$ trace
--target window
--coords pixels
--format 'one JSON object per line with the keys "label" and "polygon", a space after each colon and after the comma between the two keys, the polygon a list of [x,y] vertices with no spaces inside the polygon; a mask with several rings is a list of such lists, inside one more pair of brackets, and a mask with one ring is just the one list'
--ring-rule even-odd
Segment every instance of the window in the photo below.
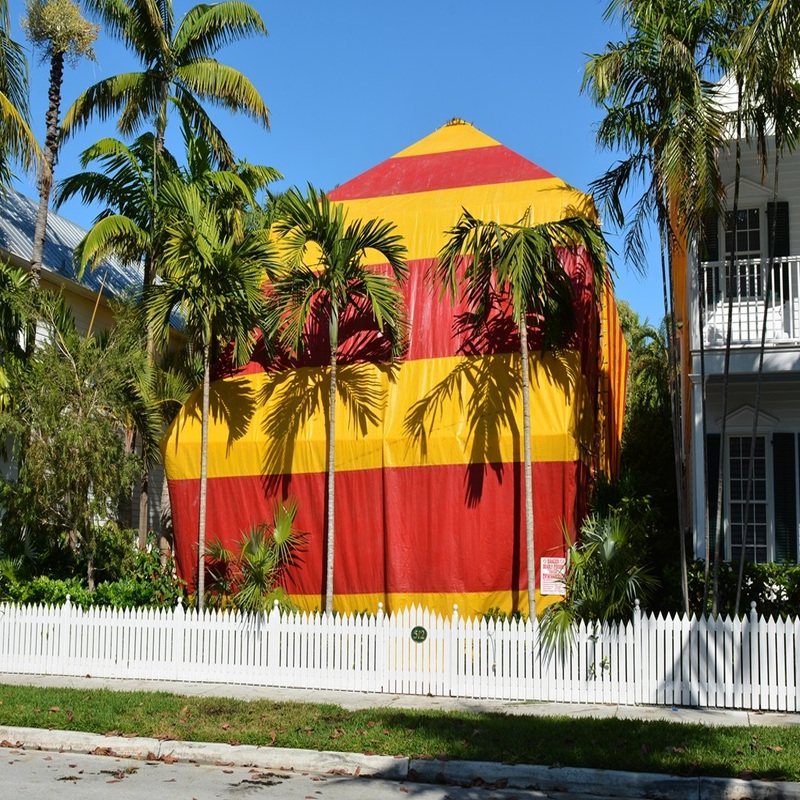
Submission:
{"label": "window", "polygon": [[[750,492],[745,553],[748,560],[798,564],[798,544],[800,540],[800,449],[796,432],[776,432],[769,434],[761,433],[756,438],[753,468],[754,479]],[[729,435],[725,458],[727,469],[725,477],[725,530],[721,551],[727,559],[737,560],[741,555],[743,538],[751,437],[750,433]],[[707,435],[705,452],[708,475],[708,496],[709,518],[713,527],[717,511],[717,493],[719,473],[720,434],[713,433]]]}
{"label": "window", "polygon": [[[746,208],[736,212],[736,231],[735,252],[736,264],[732,281],[729,282],[729,291],[736,298],[758,298],[762,296],[761,252],[761,216],[759,208]],[[726,215],[725,247],[726,259],[730,258],[734,245],[733,228],[734,215],[729,211]]]}
{"label": "window", "polygon": [[764,436],[756,436],[753,460],[753,477],[748,498],[748,476],[750,468],[751,436],[729,436],[728,466],[729,470],[729,522],[731,558],[736,561],[740,560],[744,541],[746,560],[765,563],[769,557],[768,507],[766,441]]}

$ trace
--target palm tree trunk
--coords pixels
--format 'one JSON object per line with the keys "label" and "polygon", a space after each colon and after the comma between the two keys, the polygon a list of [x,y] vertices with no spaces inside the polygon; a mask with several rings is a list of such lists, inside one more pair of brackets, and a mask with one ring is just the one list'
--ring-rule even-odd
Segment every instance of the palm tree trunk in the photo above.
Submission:
{"label": "palm tree trunk", "polygon": [[738,92],[737,97],[736,125],[735,171],[732,219],[731,254],[726,260],[729,266],[725,278],[726,290],[728,294],[727,325],[723,367],[722,410],[720,437],[719,464],[717,495],[717,510],[715,528],[713,575],[712,616],[716,617],[719,609],[719,574],[720,546],[724,525],[724,508],[725,504],[724,487],[728,402],[733,313],[733,294],[735,286],[737,224],[741,169],[742,109],[742,75],[737,75]]}
{"label": "palm tree trunk", "polygon": [[138,538],[139,550],[145,550],[147,543],[147,535],[149,527],[149,474],[146,469],[142,476],[140,485],[139,500]]}
{"label": "palm tree trunk", "polygon": [[527,320],[524,314],[519,325],[520,339],[521,371],[523,409],[524,470],[525,518],[527,582],[529,613],[529,619],[534,620],[536,613],[535,590],[535,573],[534,526],[532,485],[531,423],[530,404],[529,355],[528,349]]}
{"label": "palm tree trunk", "polygon": [[40,279],[49,203],[53,179],[53,171],[57,157],[59,142],[59,125],[61,90],[63,79],[64,54],[55,50],[51,58],[49,87],[48,92],[49,103],[46,115],[46,131],[43,163],[40,174],[39,187],[39,203],[34,234],[31,261],[31,281],[34,291],[38,290]]}
{"label": "palm tree trunk", "polygon": [[328,453],[327,476],[327,535],[326,558],[326,575],[325,584],[326,598],[325,609],[327,615],[333,611],[333,595],[335,535],[335,423],[337,363],[336,354],[336,346],[331,342],[328,426]]}
{"label": "palm tree trunk", "polygon": [[742,534],[742,548],[739,562],[734,612],[734,618],[738,618],[744,577],[744,567],[746,559],[746,548],[754,478],[755,453],[762,392],[763,372],[769,304],[770,287],[774,293],[773,271],[777,218],[777,209],[780,157],[780,136],[776,131],[775,140],[775,159],[773,193],[773,213],[769,224],[768,241],[768,258],[766,272],[764,279],[764,306],[762,320],[751,436]]}
{"label": "palm tree trunk", "polygon": [[198,610],[202,612],[205,588],[205,557],[206,535],[207,501],[208,445],[209,412],[210,404],[210,342],[203,345],[203,380],[202,403],[201,450],[198,538],[198,563],[197,604]]}

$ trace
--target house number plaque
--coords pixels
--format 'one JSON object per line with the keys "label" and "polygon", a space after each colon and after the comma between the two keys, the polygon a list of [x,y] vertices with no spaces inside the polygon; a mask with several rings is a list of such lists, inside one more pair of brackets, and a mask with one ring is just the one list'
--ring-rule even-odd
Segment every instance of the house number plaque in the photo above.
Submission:
{"label": "house number plaque", "polygon": [[414,642],[418,643],[422,643],[426,640],[428,635],[427,631],[424,627],[420,626],[415,626],[411,631],[411,638]]}

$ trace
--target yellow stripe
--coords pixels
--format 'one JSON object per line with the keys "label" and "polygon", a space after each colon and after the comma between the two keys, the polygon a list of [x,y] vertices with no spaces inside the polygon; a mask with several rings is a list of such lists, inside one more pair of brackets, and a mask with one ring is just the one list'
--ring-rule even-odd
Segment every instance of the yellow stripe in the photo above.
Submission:
{"label": "yellow stripe", "polygon": [[479,148],[499,145],[500,143],[469,124],[465,123],[455,124],[446,125],[398,153],[393,157],[415,156]]}
{"label": "yellow stripe", "polygon": [[[335,594],[333,601],[334,610],[342,614],[377,613],[381,602],[385,613],[396,613],[415,606],[419,606],[449,618],[455,613],[464,618],[480,617],[489,609],[497,609],[501,614],[510,615],[517,611],[528,617],[528,593],[526,589],[515,593],[509,589],[489,592],[459,593],[446,592]],[[291,601],[301,610],[311,613],[321,611],[321,598],[317,595],[291,594]],[[559,601],[561,597],[541,594],[535,589],[536,614],[541,614],[547,606]]]}
{"label": "yellow stripe", "polygon": [[[521,219],[527,210],[531,208],[531,224],[538,224],[577,215],[592,219],[596,218],[596,211],[591,197],[570,187],[557,177],[537,180],[464,187],[429,192],[350,200],[343,203],[348,211],[348,219],[368,219],[376,217],[394,222],[408,250],[407,260],[413,260],[436,257],[447,238],[446,232],[456,224],[464,208],[479,219],[496,221],[504,224],[513,223]],[[367,252],[364,264],[376,264],[386,261],[373,252]]]}
{"label": "yellow stripe", "polygon": [[[339,367],[338,374],[339,396],[336,431],[336,471],[416,466],[520,461],[518,437],[523,426],[518,354],[467,358],[448,358],[411,361],[396,367],[393,376],[389,367],[372,364]],[[211,478],[267,474],[322,473],[326,468],[327,445],[325,411],[328,393],[328,369],[307,368],[279,373],[260,373],[213,383],[211,389],[212,416],[209,428],[208,474]],[[580,376],[580,355],[569,350],[560,354],[531,355],[532,415],[532,455],[535,462],[571,462],[583,457],[579,442],[591,443],[593,418],[584,380]],[[172,480],[199,478],[201,427],[198,391],[173,422],[163,441],[165,467]]]}

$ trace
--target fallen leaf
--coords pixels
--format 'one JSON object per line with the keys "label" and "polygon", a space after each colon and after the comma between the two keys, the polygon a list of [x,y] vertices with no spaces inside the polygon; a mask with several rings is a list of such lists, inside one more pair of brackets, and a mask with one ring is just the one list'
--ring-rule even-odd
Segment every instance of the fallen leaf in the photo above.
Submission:
{"label": "fallen leaf", "polygon": [[771,746],[767,745],[766,748],[767,749],[773,752],[782,752],[783,748],[780,746]]}
{"label": "fallen leaf", "polygon": [[226,722],[221,725],[222,730],[229,730],[231,727],[230,723],[229,723]]}
{"label": "fallen leaf", "polygon": [[57,706],[53,706],[48,709],[49,713],[56,713],[60,711],[60,708]]}
{"label": "fallen leaf", "polygon": [[190,715],[190,711],[188,706],[184,706],[179,713],[179,716],[183,717],[187,717]]}

